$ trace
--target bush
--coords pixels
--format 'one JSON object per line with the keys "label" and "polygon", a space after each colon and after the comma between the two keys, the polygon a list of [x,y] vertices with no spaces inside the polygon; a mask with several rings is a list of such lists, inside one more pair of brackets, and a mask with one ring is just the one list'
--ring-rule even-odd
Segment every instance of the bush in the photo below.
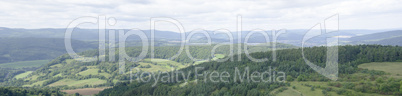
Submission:
{"label": "bush", "polygon": [[325,95],[327,95],[327,91],[326,90],[322,90],[322,93]]}
{"label": "bush", "polygon": [[336,90],[336,93],[339,95],[341,95],[345,93],[347,91],[344,89],[338,89],[340,90]]}
{"label": "bush", "polygon": [[286,78],[287,81],[289,82],[294,80],[295,79],[291,76],[289,74]]}

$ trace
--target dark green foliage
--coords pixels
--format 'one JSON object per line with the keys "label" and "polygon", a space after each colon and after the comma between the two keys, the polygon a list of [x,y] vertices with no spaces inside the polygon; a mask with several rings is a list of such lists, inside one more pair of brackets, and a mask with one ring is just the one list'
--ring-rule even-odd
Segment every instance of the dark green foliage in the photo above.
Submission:
{"label": "dark green foliage", "polygon": [[402,93],[402,81],[400,81],[400,89],[399,90],[401,95]]}
{"label": "dark green foliage", "polygon": [[[234,74],[234,70],[237,66],[240,69],[249,68],[249,70],[262,72],[268,70],[270,65],[276,70],[285,72],[287,76],[297,77],[297,81],[328,81],[330,80],[317,73],[308,66],[305,63],[301,55],[301,49],[288,49],[277,51],[277,62],[272,61],[272,52],[264,52],[249,54],[255,58],[268,58],[270,61],[262,62],[253,62],[244,55],[242,55],[240,61],[236,60],[238,55],[234,56],[235,61],[217,62],[208,62],[182,69],[179,71],[188,72],[195,69],[195,67],[205,67],[201,72],[209,72],[216,71],[220,72],[225,71],[229,72],[230,74]],[[102,91],[99,95],[103,96],[113,94],[127,95],[131,94],[140,95],[156,95],[154,90],[164,86],[165,92],[158,91],[158,95],[162,94],[165,95],[208,95],[220,93],[220,91],[222,85],[229,90],[228,93],[221,92],[224,94],[244,96],[249,94],[266,94],[262,92],[258,93],[255,92],[255,88],[262,90],[273,91],[271,90],[287,84],[283,83],[265,83],[265,85],[271,85],[267,87],[262,86],[258,83],[252,83],[245,81],[241,82],[232,78],[226,78],[231,82],[227,83],[220,82],[218,83],[207,82],[207,83],[190,84],[183,87],[176,87],[178,83],[164,83],[156,85],[156,87],[152,87],[152,83],[141,83],[135,82],[130,84],[128,83],[118,85],[113,88]],[[373,45],[366,45],[352,46],[348,45],[339,47],[339,72],[342,76],[358,72],[370,74],[375,76],[384,74],[383,72],[363,70],[358,69],[357,65],[368,62],[382,62],[386,61],[389,62],[402,60],[402,49],[401,47]],[[313,47],[305,49],[305,55],[307,59],[321,67],[325,67],[326,56],[325,52],[327,47]],[[369,90],[358,88],[365,88],[368,86],[374,86],[364,82],[359,84],[351,83],[346,83],[342,84],[342,88],[356,90],[362,92],[369,92]],[[394,83],[385,84],[383,88],[384,92],[399,92],[399,80],[398,84]],[[337,94],[357,95],[354,93],[348,92],[344,92],[344,90],[337,90]],[[315,90],[315,86],[306,84],[304,85],[311,87],[311,90]],[[206,78],[198,77],[199,82]],[[326,93],[333,89],[324,89]],[[346,78],[340,78],[340,81],[348,79]],[[337,84],[332,84],[335,86],[341,86]],[[398,80],[388,80],[393,82]],[[190,75],[194,77],[194,74]],[[194,78],[190,78],[192,81]],[[317,88],[322,88],[318,86]]]}
{"label": "dark green foliage", "polygon": [[65,93],[60,91],[57,89],[43,88],[45,89],[31,88],[27,88],[11,87],[0,87],[0,96],[29,96],[33,95],[46,96],[62,96],[66,95]]}
{"label": "dark green foliage", "polygon": [[[42,67],[33,72],[30,76],[34,75],[39,76],[37,80],[14,80],[2,83],[0,85],[7,86],[19,86],[32,84],[36,82],[45,80],[43,84],[45,86],[58,81],[59,80],[69,78],[67,79],[80,80],[94,78],[99,78],[108,82],[100,85],[84,86],[85,87],[112,86],[116,83],[111,81],[115,80],[124,81],[130,81],[130,74],[118,74],[119,69],[118,62],[119,58],[118,54],[119,50],[116,48],[115,61],[110,61],[109,54],[109,50],[105,50],[106,60],[104,61],[83,62],[75,61],[66,61],[73,58],[66,54],[58,57]],[[194,58],[201,59],[212,59],[211,52],[212,46],[189,46],[190,53]],[[155,58],[168,59],[177,53],[180,48],[179,46],[156,46],[155,49]],[[178,57],[172,60],[176,61],[184,65],[190,65],[195,62],[187,56],[186,51],[183,51]],[[106,74],[110,74],[110,77],[106,77],[101,74],[95,74],[84,76],[77,73],[84,71],[89,69],[84,66],[95,66],[95,68],[100,69],[97,71]],[[126,52],[129,56],[134,57],[138,56],[142,50],[142,46],[135,46],[131,47],[126,47]],[[151,65],[145,65],[139,66],[138,62],[134,62],[126,61],[126,72],[130,72],[130,68],[136,67],[147,68],[151,68]],[[272,46],[249,46],[250,52],[269,51]],[[98,56],[99,53],[98,50],[89,50],[77,54],[87,57],[91,57]],[[222,46],[216,49],[216,54],[222,54],[229,55],[229,46]],[[295,47],[290,45],[284,44],[277,44],[279,47],[279,49],[288,48],[293,48]],[[57,64],[61,64],[63,67],[50,67]],[[155,62],[143,61],[155,65],[159,64]],[[145,58],[150,58],[150,50]],[[68,88],[62,86],[59,88]],[[60,74],[60,75],[56,77],[54,76]],[[169,67],[175,67],[174,65]]]}

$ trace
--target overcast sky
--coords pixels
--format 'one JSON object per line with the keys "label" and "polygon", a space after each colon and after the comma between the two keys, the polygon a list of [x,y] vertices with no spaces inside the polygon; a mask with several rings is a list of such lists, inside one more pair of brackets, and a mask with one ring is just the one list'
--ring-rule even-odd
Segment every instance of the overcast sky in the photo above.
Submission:
{"label": "overcast sky", "polygon": [[[266,30],[275,29],[307,29],[322,21],[329,16],[339,13],[340,29],[402,29],[402,0],[310,0],[306,1],[296,0],[289,1],[281,0],[244,0],[240,1],[230,0],[193,0],[189,1],[185,0],[170,1],[166,0],[153,0],[149,1],[141,0],[129,0],[125,1],[113,0],[25,0],[2,0],[0,3],[0,27],[23,28],[66,28],[70,22],[77,18],[84,16],[95,16],[104,15],[108,17],[113,17],[117,20],[114,26],[109,26],[106,28],[137,28],[146,30],[150,28],[150,17],[169,17],[178,20],[184,27],[187,32],[196,29],[214,30],[219,29],[228,29],[234,31],[236,28],[236,19],[238,15],[242,16],[243,30],[249,30],[258,28]],[[178,28],[168,23],[157,23],[157,29],[164,30],[173,30]],[[88,28],[96,28],[96,25],[87,24],[79,27]]]}

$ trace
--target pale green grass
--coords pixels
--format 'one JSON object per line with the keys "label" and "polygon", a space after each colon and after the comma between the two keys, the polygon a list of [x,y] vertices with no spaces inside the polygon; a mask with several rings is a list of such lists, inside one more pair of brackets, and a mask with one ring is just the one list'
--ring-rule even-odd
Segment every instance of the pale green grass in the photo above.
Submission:
{"label": "pale green grass", "polygon": [[[334,90],[338,90],[341,89],[336,87],[330,86],[328,86],[328,82],[314,82],[310,81],[312,82],[291,82],[291,86],[295,86],[297,91],[301,92],[303,95],[304,96],[324,96],[322,92],[322,89],[321,89],[317,87],[315,89],[315,91],[311,91],[311,87],[308,87],[300,84],[307,84],[315,86],[318,86],[325,88],[330,87]],[[365,96],[387,96],[389,95],[384,95],[373,93],[367,93],[357,92],[353,90],[348,89],[344,89],[350,91],[351,91],[360,95]],[[332,91],[328,93],[332,96],[343,96],[337,94],[333,91]]]}
{"label": "pale green grass", "polygon": [[84,76],[90,75],[94,75],[98,74],[98,69],[88,69],[83,71],[82,71],[77,74]]}
{"label": "pale green grass", "polygon": [[216,54],[214,55],[215,57],[220,59],[225,57],[225,55],[223,54]]}
{"label": "pale green grass", "polygon": [[67,64],[71,64],[72,61],[74,61],[74,59],[67,59],[65,60]]}
{"label": "pale green grass", "polygon": [[[150,68],[142,68],[136,67],[143,71],[149,72],[162,71],[169,71],[173,70],[169,67],[165,66],[156,65],[149,63],[139,62],[140,66],[145,66],[149,65],[152,67]],[[133,70],[135,70],[134,68]]]}
{"label": "pale green grass", "polygon": [[54,76],[52,77],[62,77],[62,74],[60,73]]}
{"label": "pale green grass", "polygon": [[[214,54],[214,58],[211,59],[212,61],[224,58],[226,56],[223,54]],[[206,62],[208,62],[208,60],[203,60],[199,61],[196,61],[195,60],[194,65],[200,64]]]}
{"label": "pale green grass", "polygon": [[[150,68],[139,68],[140,70],[149,72],[162,71],[172,71],[172,69],[180,69],[186,67],[186,66],[180,63],[173,61],[165,59],[152,59],[148,58],[143,60],[144,62],[139,62],[140,66],[145,66],[149,65],[152,67]],[[158,63],[156,65],[151,63],[145,63],[145,61],[148,62]]]}
{"label": "pale green grass", "polygon": [[106,83],[106,80],[102,80],[97,78],[93,78],[89,79],[81,80],[63,79],[58,81],[47,86],[60,86],[64,85],[71,86],[77,86],[92,85],[97,85]]}
{"label": "pale green grass", "polygon": [[36,79],[40,76],[36,75],[31,75],[33,76],[30,76],[24,79],[27,80],[38,80]]}
{"label": "pale green grass", "polygon": [[39,81],[29,85],[23,85],[23,87],[33,87],[34,85],[38,86],[42,86],[43,84],[46,80],[42,80],[44,81]]}
{"label": "pale green grass", "polygon": [[151,60],[152,59],[146,58],[148,59],[144,59],[144,61],[148,61],[155,62],[159,64],[170,64],[176,66],[183,66],[183,64],[179,63],[178,62],[165,59],[157,59],[155,58]]}
{"label": "pale green grass", "polygon": [[56,64],[49,67],[53,68],[60,68],[64,65],[60,64]]}
{"label": "pale green grass", "polygon": [[115,83],[119,82],[119,80],[115,79],[113,79],[112,82]]}
{"label": "pale green grass", "polygon": [[224,57],[226,56],[223,54],[214,54],[214,58],[211,59],[214,60],[225,58]]}
{"label": "pale green grass", "polygon": [[39,67],[48,63],[50,61],[48,60],[34,60],[32,61],[21,61],[17,62],[5,63],[0,64],[0,67],[3,68],[26,68],[35,67]]}
{"label": "pale green grass", "polygon": [[284,91],[277,94],[275,95],[278,96],[302,96],[302,94],[296,90],[292,89],[293,88],[288,88],[288,89]]}
{"label": "pale green grass", "polygon": [[[300,84],[302,84],[301,82],[293,82],[292,81],[291,86],[295,86],[297,91],[303,94],[303,96],[324,96],[324,94],[323,94],[321,89],[319,88],[315,88],[314,92],[313,90],[312,92],[311,87],[308,87]],[[338,94],[331,92],[330,91],[331,96],[339,96]],[[303,84],[308,84],[312,85],[314,85],[310,83],[312,82],[304,83],[303,81]],[[326,82],[325,85],[327,84]],[[299,96],[301,95],[296,95]],[[290,89],[289,87],[288,89]]]}
{"label": "pale green grass", "polygon": [[14,78],[18,79],[27,77],[27,76],[33,72],[34,71],[26,71],[26,72],[16,75]]}
{"label": "pale green grass", "polygon": [[102,75],[106,77],[110,77],[111,75],[107,73],[104,72],[98,73],[99,68],[98,70],[98,68],[94,68],[88,67],[92,69],[88,69],[84,71],[79,72],[78,74],[83,76],[92,75]]}
{"label": "pale green grass", "polygon": [[200,64],[206,62],[208,62],[208,60],[204,60],[200,61],[196,61],[195,60],[194,65]]}
{"label": "pale green grass", "polygon": [[[374,70],[383,71],[391,74],[392,77],[402,78],[402,62],[370,62],[372,63],[367,63],[359,65],[358,68],[368,69],[370,70]],[[398,75],[399,73],[399,77]]]}

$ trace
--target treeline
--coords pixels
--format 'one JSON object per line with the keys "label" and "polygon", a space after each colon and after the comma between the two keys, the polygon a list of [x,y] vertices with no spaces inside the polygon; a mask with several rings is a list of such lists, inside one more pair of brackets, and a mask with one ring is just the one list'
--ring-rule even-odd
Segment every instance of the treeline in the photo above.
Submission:
{"label": "treeline", "polygon": [[[119,68],[118,63],[119,58],[118,54],[119,50],[116,50],[115,61],[109,61],[109,51],[107,48],[105,55],[106,60],[104,61],[83,62],[71,60],[73,58],[66,54],[58,57],[29,75],[28,78],[31,76],[39,76],[34,80],[29,80],[25,79],[21,80],[14,80],[1,83],[2,86],[17,86],[28,85],[32,84],[36,82],[43,81],[40,85],[45,86],[66,78],[76,80],[82,80],[92,78],[98,78],[102,80],[106,80],[108,82],[100,85],[110,86],[115,84],[114,80],[125,81],[130,80],[129,74],[119,74],[118,72]],[[212,59],[211,52],[214,46],[190,45],[189,50],[190,54],[195,58],[200,59]],[[168,59],[177,53],[180,48],[179,46],[156,46],[155,49],[155,58]],[[172,60],[180,63],[184,65],[189,65],[194,63],[194,61],[188,57],[184,49],[181,54],[176,58]],[[109,76],[102,76],[105,74],[95,74],[87,76],[82,76],[77,73],[84,71],[88,69],[86,66],[93,66],[99,69],[98,72],[110,74]],[[247,48],[251,53],[253,52],[270,51],[272,47],[264,44],[257,46],[251,46]],[[137,57],[140,53],[142,49],[142,46],[134,46],[132,47],[127,47],[126,52],[129,56],[133,57]],[[230,49],[230,45],[226,45],[217,48],[215,54],[222,54],[229,55]],[[88,50],[77,54],[82,56],[91,57],[98,56],[99,53],[98,50]],[[139,66],[138,62],[126,61],[126,72],[129,72],[131,67],[151,67],[149,66]],[[295,46],[290,45],[277,43],[278,49],[295,48]],[[237,44],[233,44],[233,51],[237,53]],[[145,58],[151,58],[149,51],[148,54]],[[240,50],[244,53],[243,46]],[[62,66],[52,66],[57,64]],[[152,65],[157,63],[151,62]],[[146,62],[145,60],[141,62]],[[94,84],[90,86],[95,86]],[[38,85],[34,87],[39,87]]]}
{"label": "treeline", "polygon": [[[218,72],[227,72],[234,75],[236,68],[240,69],[243,73],[245,68],[249,68],[250,73],[255,71],[262,72],[269,70],[272,66],[272,70],[278,72],[285,72],[287,76],[286,80],[291,81],[295,80],[302,81],[330,81],[329,79],[317,73],[306,64],[302,57],[302,50],[300,49],[277,50],[277,60],[272,62],[272,52],[259,52],[251,54],[250,55],[255,58],[268,58],[269,61],[263,62],[254,62],[249,59],[242,53],[240,62],[237,60],[238,56],[234,56],[234,61],[217,62],[213,61],[185,68],[180,70],[186,74],[190,74],[189,81],[193,81],[196,74],[193,72],[196,67],[203,67],[204,69],[197,71],[200,73],[217,71]],[[207,83],[199,82],[207,78],[202,77],[198,77],[198,83],[190,83],[184,87],[180,86],[185,82],[175,82],[163,83],[159,82],[155,87],[151,87],[154,82],[150,83],[144,83],[140,82],[126,83],[121,84],[110,89],[106,89],[97,95],[101,96],[110,95],[110,94],[117,95],[153,95],[157,96],[164,95],[214,95],[222,90],[224,95],[236,95],[245,96],[250,94],[265,95],[269,95],[270,89],[275,89],[274,85],[279,85],[283,84],[278,82],[264,83],[262,85],[270,85],[267,87],[258,87],[259,83],[247,82],[241,82],[233,78],[224,79],[230,82],[229,83],[221,82],[213,83],[215,82],[205,82]],[[402,47],[374,45],[361,45],[355,46],[348,45],[344,46],[339,46],[339,61],[338,59],[339,67],[339,81],[349,81],[346,77],[358,72],[365,72],[357,67],[359,65],[368,62],[393,62],[402,60]],[[310,61],[321,67],[325,67],[326,57],[326,47],[312,47],[304,49],[305,57]],[[374,93],[387,94],[399,94],[400,87],[400,83],[386,83],[393,86],[381,85],[375,85],[363,86],[363,88],[370,87],[375,87],[386,88],[383,90],[374,91]],[[370,74],[375,78],[385,74],[377,71],[365,71]],[[393,79],[392,82],[400,82],[400,79]],[[180,74],[177,78],[183,78]],[[364,93],[369,91],[360,91]],[[176,79],[176,76],[171,77]],[[191,72],[193,73],[185,73],[187,72]],[[264,75],[263,77],[268,78]]]}
{"label": "treeline", "polygon": [[34,70],[37,68],[22,68],[18,69],[10,68],[0,68],[0,82],[8,81],[11,80],[15,80],[15,78],[12,78],[15,76],[22,73],[26,72],[27,71]]}
{"label": "treeline", "polygon": [[41,89],[37,88],[29,88],[13,87],[0,87],[0,96],[30,96],[34,95],[39,96],[62,96],[66,95],[66,93],[59,91],[61,90],[50,88],[45,88]]}
{"label": "treeline", "polygon": [[[188,56],[186,50],[187,49],[184,45],[181,54],[179,54],[177,58],[171,58],[178,53],[180,49],[180,46],[156,46],[154,50],[154,58],[170,59],[171,60],[182,63],[189,63],[191,64],[195,62],[195,61]],[[188,45],[189,55],[196,59],[212,59],[213,57],[211,54],[213,49],[216,44],[212,44],[211,46],[207,45]],[[220,54],[229,55],[231,50],[233,52],[232,56],[233,55],[237,54],[238,50],[239,50],[243,53],[245,53],[244,47],[245,45],[244,44],[240,44],[241,48],[240,49],[238,48],[238,44],[233,44],[233,46],[227,45],[218,46],[215,50],[215,54]],[[247,51],[250,53],[261,52],[272,51],[273,47],[271,42],[271,44],[265,43],[261,43],[263,44],[252,45],[248,45]],[[142,50],[142,46],[137,46],[133,47],[129,47],[125,48],[126,50],[127,55],[131,57],[135,57],[139,56]],[[296,48],[298,47],[292,45],[279,43],[276,43],[276,47],[275,49],[279,50],[281,49]],[[89,50],[91,51],[86,51],[79,54],[82,55],[91,57],[94,56],[98,56],[99,53],[98,50]],[[119,50],[115,48],[115,61],[119,60],[118,57]],[[151,49],[152,48],[148,47],[148,53],[145,58],[151,58]],[[107,49],[106,48],[105,53],[106,57],[104,58],[109,58],[109,50]]]}

